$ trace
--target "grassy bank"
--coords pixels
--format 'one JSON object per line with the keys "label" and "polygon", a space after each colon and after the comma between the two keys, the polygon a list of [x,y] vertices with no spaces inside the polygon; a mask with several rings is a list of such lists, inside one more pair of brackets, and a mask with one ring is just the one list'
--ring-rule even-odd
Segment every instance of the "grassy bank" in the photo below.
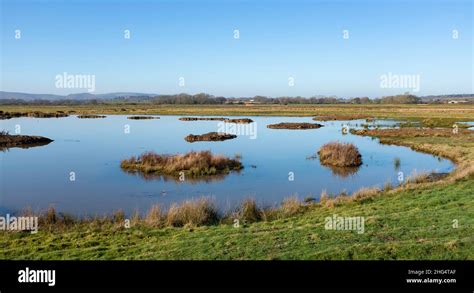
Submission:
{"label": "grassy bank", "polygon": [[[63,231],[41,229],[37,234],[21,233],[0,233],[0,259],[7,259],[474,259],[473,240],[474,217],[472,191],[474,187],[474,177],[447,185],[441,185],[384,194],[366,201],[350,201],[334,207],[315,205],[312,209],[301,215],[281,220],[254,223],[236,228],[232,225],[187,228],[155,228],[144,225],[133,226],[128,229],[114,225],[95,226],[91,224],[81,224]],[[352,231],[325,230],[325,217],[340,216],[365,216],[365,231],[362,235]],[[459,228],[452,227],[456,220]]]}

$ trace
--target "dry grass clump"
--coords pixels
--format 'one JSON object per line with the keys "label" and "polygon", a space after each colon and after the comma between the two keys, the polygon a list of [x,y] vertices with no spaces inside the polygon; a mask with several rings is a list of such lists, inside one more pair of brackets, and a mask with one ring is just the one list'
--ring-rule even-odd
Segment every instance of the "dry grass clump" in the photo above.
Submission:
{"label": "dry grass clump", "polygon": [[375,187],[371,187],[367,188],[368,187],[364,187],[354,192],[352,195],[351,199],[354,200],[361,200],[365,199],[372,198],[379,194],[381,191],[380,189]]}
{"label": "dry grass clump", "polygon": [[354,192],[350,195],[344,191],[336,196],[329,195],[325,190],[322,191],[320,196],[319,205],[324,207],[331,208],[341,205],[348,202],[362,202],[371,199],[381,194],[382,190],[376,187],[362,187],[362,188]]}
{"label": "dry grass clump", "polygon": [[386,182],[385,183],[383,187],[383,191],[389,191],[393,189],[394,187],[391,182],[390,180]]}
{"label": "dry grass clump", "polygon": [[290,217],[295,215],[301,212],[302,210],[302,204],[296,196],[292,196],[292,197],[285,198],[282,203],[280,209],[280,211],[283,217]]}
{"label": "dry grass clump", "polygon": [[415,184],[424,183],[432,181],[432,177],[433,178],[430,173],[426,172],[420,172],[416,170],[413,170],[411,174],[408,176],[407,177],[405,181],[405,184]]}
{"label": "dry grass clump", "polygon": [[252,119],[246,118],[235,118],[231,119],[226,119],[225,122],[230,123],[234,123],[245,124],[252,123],[253,121]]}
{"label": "dry grass clump", "polygon": [[166,221],[166,215],[159,204],[154,204],[149,210],[146,215],[144,219],[144,222],[148,225],[154,227],[162,227],[165,225]]}
{"label": "dry grass clump", "polygon": [[233,219],[237,219],[245,223],[251,223],[259,221],[263,219],[264,215],[263,210],[260,209],[257,205],[254,199],[248,198],[243,201],[238,208],[231,216]]}
{"label": "dry grass clump", "polygon": [[294,129],[298,130],[311,129],[317,129],[321,127],[323,127],[323,125],[316,123],[306,123],[288,122],[284,122],[276,124],[271,124],[267,125],[267,128],[274,129]]}
{"label": "dry grass clump", "polygon": [[216,208],[212,202],[209,198],[200,198],[196,200],[187,200],[179,204],[173,204],[168,211],[166,218],[166,222],[168,226],[179,227],[187,225],[199,226],[202,225],[211,225],[215,224],[219,222],[219,215]]}
{"label": "dry grass clump", "polygon": [[215,132],[209,132],[209,133],[198,135],[189,134],[189,135],[184,138],[187,142],[206,141],[222,141],[230,139],[233,139],[237,137],[237,135],[225,133]]}
{"label": "dry grass clump", "polygon": [[84,119],[93,119],[102,118],[106,118],[106,116],[104,115],[100,115],[88,114],[84,114],[82,115],[78,115],[77,118]]}
{"label": "dry grass clump", "polygon": [[318,152],[321,164],[326,165],[341,167],[353,167],[360,166],[362,163],[361,155],[359,152],[357,147],[350,143],[331,142],[322,146]]}
{"label": "dry grass clump", "polygon": [[181,121],[224,121],[228,118],[218,117],[182,117],[178,119]]}
{"label": "dry grass clump", "polygon": [[209,151],[202,151],[198,152],[192,151],[185,154],[167,155],[162,155],[151,152],[146,152],[138,157],[132,157],[121,162],[121,168],[128,171],[137,171],[145,173],[156,173],[164,175],[170,175],[179,176],[181,172],[192,177],[211,175],[226,174],[232,171],[236,171],[243,168],[239,158],[228,158],[221,155],[214,155]]}
{"label": "dry grass clump", "polygon": [[156,119],[160,119],[160,117],[150,116],[130,116],[128,117],[127,118],[127,119],[136,120],[143,120]]}
{"label": "dry grass clump", "polygon": [[178,119],[182,121],[224,121],[228,123],[237,123],[246,124],[251,123],[254,121],[252,119],[246,118],[235,118],[215,117],[182,117]]}
{"label": "dry grass clump", "polygon": [[454,133],[452,129],[448,128],[433,128],[411,127],[406,128],[400,128],[378,129],[370,129],[372,130],[364,129],[357,130],[355,129],[351,129],[351,133],[359,135],[369,136],[384,137],[402,138],[411,137],[455,137],[459,135],[468,135],[472,134],[472,131],[467,129],[459,129],[458,133]]}

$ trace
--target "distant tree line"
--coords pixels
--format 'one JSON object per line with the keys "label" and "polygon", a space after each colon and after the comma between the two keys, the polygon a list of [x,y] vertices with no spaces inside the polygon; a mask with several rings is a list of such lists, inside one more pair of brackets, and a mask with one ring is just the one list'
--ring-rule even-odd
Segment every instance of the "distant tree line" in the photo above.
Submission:
{"label": "distant tree line", "polygon": [[[204,93],[194,94],[194,95],[182,93],[181,94],[171,95],[147,96],[136,96],[118,97],[110,99],[98,99],[76,100],[69,99],[55,100],[37,100],[27,101],[19,99],[0,99],[0,104],[27,105],[84,105],[107,104],[115,103],[120,104],[170,104],[203,105],[207,104],[211,105],[234,104],[246,104],[250,103],[259,104],[279,104],[283,105],[294,104],[409,104],[432,103],[444,103],[448,101],[448,98],[440,99],[438,95],[436,99],[421,98],[411,94],[403,94],[371,99],[367,97],[341,98],[333,96],[316,96],[308,98],[299,96],[294,97],[284,96],[275,98],[262,96],[246,97],[235,98],[233,97],[226,98],[221,96],[215,96]],[[467,95],[467,100],[472,103],[474,99],[471,95]]]}

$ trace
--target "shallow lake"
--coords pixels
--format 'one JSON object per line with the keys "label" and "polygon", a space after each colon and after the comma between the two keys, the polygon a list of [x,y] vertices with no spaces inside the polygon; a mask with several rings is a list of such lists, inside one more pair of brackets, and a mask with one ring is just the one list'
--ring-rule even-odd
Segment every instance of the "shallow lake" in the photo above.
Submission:
{"label": "shallow lake", "polygon": [[[309,117],[249,117],[256,122],[248,125],[241,124],[227,131],[237,131],[238,138],[221,142],[185,142],[184,137],[189,134],[199,134],[222,130],[223,124],[218,121],[180,121],[178,116],[162,116],[155,120],[130,120],[124,115],[111,115],[101,119],[79,119],[75,116],[63,118],[18,118],[1,121],[1,128],[14,134],[16,129],[21,128],[21,134],[44,136],[55,140],[47,145],[25,149],[12,148],[0,154],[0,211],[13,213],[28,207],[38,210],[53,205],[57,211],[79,215],[108,213],[119,208],[130,214],[136,209],[145,213],[153,203],[160,203],[165,206],[189,198],[211,196],[222,210],[231,209],[244,198],[253,197],[262,205],[273,205],[281,202],[284,198],[295,195],[302,199],[308,196],[318,198],[322,190],[335,194],[345,191],[349,193],[362,187],[383,186],[387,181],[398,186],[400,171],[406,177],[415,172],[450,172],[454,166],[450,161],[410,150],[406,147],[382,145],[375,139],[342,133],[342,124],[357,129],[365,120],[349,121],[319,122],[325,126],[319,129],[299,130],[268,129],[267,124],[283,122],[315,122]],[[120,161],[147,151],[172,154],[186,152],[192,150],[210,150],[214,153],[232,156],[238,153],[242,156],[243,170],[209,182],[186,180],[182,182],[157,178],[145,178],[139,175],[126,173],[120,167]],[[354,143],[362,154],[363,166],[351,173],[336,171],[321,165],[315,156],[320,146],[334,140]],[[376,121],[384,125],[393,124],[394,121]]]}

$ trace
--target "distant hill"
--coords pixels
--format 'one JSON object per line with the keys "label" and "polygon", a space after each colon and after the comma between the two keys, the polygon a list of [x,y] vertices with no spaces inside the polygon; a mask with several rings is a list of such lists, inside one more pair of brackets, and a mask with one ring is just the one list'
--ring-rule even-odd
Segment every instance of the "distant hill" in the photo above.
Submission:
{"label": "distant hill", "polygon": [[107,99],[112,99],[120,97],[128,98],[126,97],[148,96],[152,97],[157,95],[155,94],[138,93],[130,92],[121,92],[101,94],[81,93],[72,94],[66,95],[42,94],[34,94],[26,93],[10,92],[0,91],[0,99],[18,99],[27,101],[40,100],[48,100],[52,101],[63,100],[83,100],[100,99],[98,100]]}

